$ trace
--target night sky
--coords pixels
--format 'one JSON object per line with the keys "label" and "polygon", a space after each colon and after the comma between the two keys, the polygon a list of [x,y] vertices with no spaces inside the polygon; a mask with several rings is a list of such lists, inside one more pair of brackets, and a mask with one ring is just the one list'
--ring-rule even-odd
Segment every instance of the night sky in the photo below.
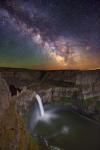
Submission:
{"label": "night sky", "polygon": [[100,69],[100,9],[100,0],[0,0],[0,67],[28,68],[29,69],[78,69]]}

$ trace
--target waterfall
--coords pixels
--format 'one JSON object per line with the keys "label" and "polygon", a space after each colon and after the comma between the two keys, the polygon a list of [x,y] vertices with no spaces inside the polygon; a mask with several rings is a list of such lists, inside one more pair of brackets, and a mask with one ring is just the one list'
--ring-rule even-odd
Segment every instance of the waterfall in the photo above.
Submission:
{"label": "waterfall", "polygon": [[43,117],[44,115],[44,109],[43,104],[41,98],[38,94],[36,94],[36,98],[38,102],[39,107],[41,116]]}

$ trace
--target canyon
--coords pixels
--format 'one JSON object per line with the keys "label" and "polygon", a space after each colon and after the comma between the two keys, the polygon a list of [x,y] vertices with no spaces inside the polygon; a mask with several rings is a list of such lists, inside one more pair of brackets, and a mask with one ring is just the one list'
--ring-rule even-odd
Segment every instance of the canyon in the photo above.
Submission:
{"label": "canyon", "polygon": [[[0,68],[0,149],[3,150],[7,149],[9,150],[13,149],[14,150],[18,149],[19,150],[25,150],[27,146],[27,148],[31,150],[48,149],[55,149],[57,146],[62,147],[58,143],[54,146],[55,145],[49,145],[45,137],[40,136],[36,139],[30,135],[29,131],[27,131],[27,123],[29,122],[29,118],[27,117],[33,110],[36,103],[36,97],[33,93],[38,93],[42,100],[44,107],[49,104],[50,110],[52,105],[55,109],[55,106],[62,108],[61,112],[57,112],[62,114],[62,119],[64,114],[66,119],[61,121],[67,122],[69,115],[73,118],[73,114],[68,113],[73,112],[78,114],[82,117],[75,116],[77,124],[80,124],[81,119],[83,116],[93,121],[93,122],[100,123],[100,70],[83,71],[75,70],[44,71],[40,70],[13,69],[9,68]],[[91,130],[93,130],[95,137],[95,130],[99,132],[99,127],[98,128],[94,123],[94,127],[87,131],[91,136]],[[71,111],[65,114],[64,109]],[[68,128],[65,125],[63,128],[66,129]],[[99,140],[97,136],[97,141],[95,139],[95,143]],[[65,143],[62,148],[66,147]],[[69,148],[71,145],[68,142]],[[88,127],[88,122],[86,121],[87,126]],[[69,124],[74,126],[74,121],[73,124]],[[77,146],[81,146],[79,143]],[[83,127],[82,125],[82,130],[84,130]],[[68,120],[71,121],[71,118]],[[60,139],[63,136],[61,135]],[[89,146],[91,147],[91,143]],[[34,121],[35,117],[33,120]],[[42,129],[45,130],[47,129]],[[81,136],[81,131],[80,134]],[[62,131],[62,127],[61,130]]]}
{"label": "canyon", "polygon": [[[40,94],[43,100],[43,103],[57,102],[61,102],[65,104],[70,104],[74,110],[75,110],[83,114],[90,115],[96,120],[100,120],[100,70],[91,70],[87,71],[73,70],[66,70],[50,71],[34,70],[20,69],[0,68],[0,72],[2,80],[6,80],[5,81],[8,86],[10,90],[8,91],[8,87],[7,90],[2,95],[10,94],[14,91],[15,91],[14,96],[12,96],[16,101],[19,107],[17,107],[24,111],[28,111],[35,100],[35,98],[32,98],[32,92],[35,91]],[[7,98],[4,97],[3,104],[6,108],[7,102]]]}

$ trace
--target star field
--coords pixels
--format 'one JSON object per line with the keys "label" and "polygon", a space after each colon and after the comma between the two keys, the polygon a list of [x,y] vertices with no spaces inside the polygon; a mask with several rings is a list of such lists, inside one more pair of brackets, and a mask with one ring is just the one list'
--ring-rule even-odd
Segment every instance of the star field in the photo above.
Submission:
{"label": "star field", "polygon": [[100,11],[99,9],[100,5],[100,1],[94,0],[74,0],[76,1],[70,0],[5,0],[0,2],[0,67],[11,67],[37,69],[96,69],[100,68],[100,58],[99,60],[100,54]]}

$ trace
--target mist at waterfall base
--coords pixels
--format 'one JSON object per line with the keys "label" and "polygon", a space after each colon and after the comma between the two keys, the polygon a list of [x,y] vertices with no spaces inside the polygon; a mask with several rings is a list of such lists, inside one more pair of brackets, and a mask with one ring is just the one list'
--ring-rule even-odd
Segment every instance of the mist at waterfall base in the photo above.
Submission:
{"label": "mist at waterfall base", "polygon": [[47,107],[45,111],[44,108],[41,97],[37,94],[36,93],[36,97],[38,105],[37,104],[32,115],[32,117],[30,123],[30,130],[34,130],[35,126],[37,125],[39,121],[43,122],[47,124],[51,124],[53,120],[54,119],[58,118],[57,114],[55,114],[55,109],[50,109],[52,108],[48,109]]}
{"label": "mist at waterfall base", "polygon": [[71,112],[64,107],[59,107],[58,105],[56,106],[52,104],[46,104],[43,106],[41,99],[38,94],[36,99],[38,99],[35,104],[34,108],[32,108],[31,118],[29,122],[29,129],[33,137],[41,138],[46,141],[47,144],[50,145],[60,148],[64,150],[68,149],[73,150],[77,149],[78,150],[99,150],[98,147],[100,148],[100,144],[99,140],[100,134],[100,126],[79,115],[75,113]]}

